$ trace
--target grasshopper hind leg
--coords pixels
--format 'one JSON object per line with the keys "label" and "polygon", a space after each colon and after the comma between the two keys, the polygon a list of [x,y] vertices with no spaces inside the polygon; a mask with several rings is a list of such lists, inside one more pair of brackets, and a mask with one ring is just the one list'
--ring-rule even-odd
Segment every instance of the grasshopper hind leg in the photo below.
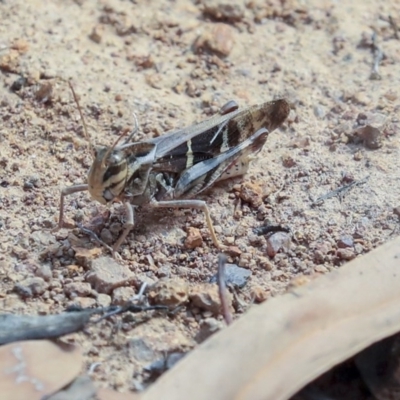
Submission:
{"label": "grasshopper hind leg", "polygon": [[180,208],[199,209],[203,211],[205,215],[207,223],[208,228],[210,232],[212,241],[217,248],[222,250],[225,249],[225,246],[221,244],[217,238],[211,218],[211,216],[207,205],[205,201],[199,200],[187,199],[189,200],[182,200],[160,201],[156,201],[154,200],[151,202],[151,206],[157,208]]}

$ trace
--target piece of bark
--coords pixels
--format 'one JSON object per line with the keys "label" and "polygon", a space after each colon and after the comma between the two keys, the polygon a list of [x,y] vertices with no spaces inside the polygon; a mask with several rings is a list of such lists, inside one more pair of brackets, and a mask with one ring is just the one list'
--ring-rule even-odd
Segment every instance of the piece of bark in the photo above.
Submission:
{"label": "piece of bark", "polygon": [[96,313],[95,309],[72,312],[67,312],[55,315],[48,315],[44,316],[40,315],[35,316],[6,314],[0,314],[0,345],[23,340],[55,338],[83,329],[89,321],[91,316]]}

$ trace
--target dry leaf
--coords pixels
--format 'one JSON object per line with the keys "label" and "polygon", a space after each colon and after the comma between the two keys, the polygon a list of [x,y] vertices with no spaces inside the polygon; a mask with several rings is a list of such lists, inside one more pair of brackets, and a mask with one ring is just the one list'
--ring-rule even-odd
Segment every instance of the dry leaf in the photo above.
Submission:
{"label": "dry leaf", "polygon": [[40,341],[30,341],[16,342],[0,347],[0,391],[2,399],[17,400],[39,400],[61,389],[74,379],[79,373],[82,366],[82,357],[81,352],[77,347],[71,346],[61,346],[46,340]]}

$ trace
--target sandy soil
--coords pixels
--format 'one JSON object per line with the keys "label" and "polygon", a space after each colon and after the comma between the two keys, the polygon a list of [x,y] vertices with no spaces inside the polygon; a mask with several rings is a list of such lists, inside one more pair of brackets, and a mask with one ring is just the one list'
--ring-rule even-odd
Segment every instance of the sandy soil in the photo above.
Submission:
{"label": "sandy soil", "polygon": [[[91,158],[79,115],[66,80],[73,80],[93,143],[111,145],[122,131],[133,128],[136,113],[140,129],[134,140],[153,137],[207,118],[229,100],[235,99],[241,107],[284,97],[292,103],[291,115],[285,125],[271,134],[264,149],[244,179],[219,185],[206,196],[220,241],[237,248],[229,261],[252,271],[249,281],[238,294],[235,319],[250,305],[281,293],[291,284],[298,284],[307,276],[331,271],[399,234],[400,195],[399,118],[400,46],[389,17],[399,20],[400,3],[394,0],[342,2],[332,1],[231,1],[232,10],[222,8],[223,1],[160,0],[156,1],[79,0],[73,1],[0,1],[0,120],[0,309],[16,313],[57,313],[74,303],[87,307],[120,303],[136,293],[144,281],[150,285],[166,278],[168,290],[188,292],[212,290],[205,284],[216,271],[218,250],[212,244],[202,212],[178,210],[158,213],[137,211],[136,227],[121,248],[118,264],[132,275],[115,289],[97,287],[90,276],[92,258],[109,253],[74,226],[78,222],[90,227],[100,223],[98,233],[105,241],[116,242],[123,219],[122,208],[116,204],[108,220],[104,207],[90,200],[88,193],[79,193],[67,198],[66,217],[72,228],[51,233],[58,220],[60,189],[85,181]],[[148,377],[142,369],[167,353],[188,351],[196,345],[200,332],[219,326],[222,317],[191,303],[174,317],[116,317],[89,328],[86,334],[71,335],[66,340],[83,345],[87,367],[98,362],[92,376],[101,385],[124,391],[143,388]],[[272,240],[255,234],[253,229],[267,223],[288,226],[292,232],[292,242],[274,255],[270,247]],[[262,205],[241,201],[242,181],[253,183]],[[183,244],[190,227],[199,228],[204,242],[193,250]],[[316,199],[342,186],[362,180],[345,192],[314,205]],[[377,75],[371,77],[373,63],[379,52],[383,52]],[[84,246],[94,248],[90,254],[77,256]]]}

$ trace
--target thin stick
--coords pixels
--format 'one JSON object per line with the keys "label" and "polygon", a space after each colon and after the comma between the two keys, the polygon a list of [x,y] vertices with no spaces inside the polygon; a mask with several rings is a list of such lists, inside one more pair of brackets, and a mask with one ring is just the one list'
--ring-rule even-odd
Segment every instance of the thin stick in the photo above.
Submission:
{"label": "thin stick", "polygon": [[289,228],[281,226],[282,225],[263,225],[263,226],[255,228],[254,231],[257,235],[268,235],[271,233],[282,232],[289,233],[291,232]]}
{"label": "thin stick", "polygon": [[221,312],[227,325],[229,325],[232,323],[233,319],[229,306],[227,298],[227,290],[225,280],[225,271],[226,257],[224,254],[220,254],[218,260],[218,269],[217,278],[218,284],[219,294],[221,305]]}
{"label": "thin stick", "polygon": [[372,38],[372,45],[373,63],[372,70],[370,75],[370,79],[373,80],[380,80],[381,78],[380,74],[379,73],[379,65],[383,58],[383,54],[382,50],[378,47],[377,42],[377,37],[376,33],[373,33]]}
{"label": "thin stick", "polygon": [[312,206],[318,205],[322,204],[325,200],[336,196],[343,196],[343,194],[352,188],[360,185],[366,183],[369,177],[365,177],[364,179],[358,181],[354,181],[348,184],[331,191],[324,195],[318,198],[314,201],[312,202]]}

